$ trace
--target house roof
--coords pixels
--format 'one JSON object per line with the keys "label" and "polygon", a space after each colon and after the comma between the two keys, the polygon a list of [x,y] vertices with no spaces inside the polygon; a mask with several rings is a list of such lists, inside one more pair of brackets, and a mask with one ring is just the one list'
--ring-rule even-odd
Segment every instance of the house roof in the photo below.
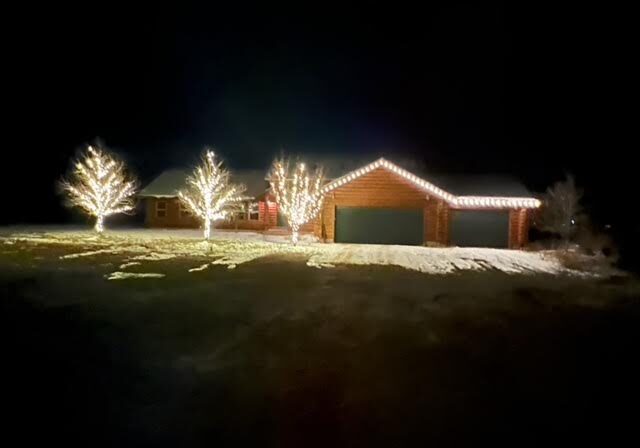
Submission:
{"label": "house roof", "polygon": [[[431,182],[444,190],[456,195],[508,196],[531,196],[531,192],[516,177],[500,174],[473,174],[455,175],[433,172],[420,160],[409,157],[394,158],[393,164],[403,168],[409,172]],[[300,156],[302,161],[312,170],[319,166],[323,166],[325,178],[329,181],[342,177],[370,163],[372,159],[361,156],[347,157],[336,155],[331,155],[327,157],[312,154]]]}
{"label": "house roof", "polygon": [[[452,175],[444,173],[431,172],[421,160],[409,157],[394,158],[394,164],[422,178],[455,195],[509,196],[524,197],[532,195],[519,180],[513,177],[499,174],[461,175]],[[370,163],[372,159],[359,155],[352,157],[346,157],[339,155],[302,154],[297,157],[292,157],[292,161],[300,160],[304,162],[311,172],[321,165],[324,171],[325,179],[329,182],[349,174]]]}
{"label": "house roof", "polygon": [[436,174],[428,177],[432,182],[448,192],[457,195],[476,195],[485,196],[526,197],[531,196],[531,192],[518,180],[512,176],[498,175],[440,175]]}
{"label": "house roof", "polygon": [[[317,167],[322,167],[324,176],[326,180],[332,180],[343,176],[371,162],[372,157],[364,155],[355,155],[347,157],[339,154],[331,154],[327,155],[312,153],[302,153],[289,158],[292,164],[298,161],[304,162],[309,171],[314,171]],[[422,163],[415,159],[407,157],[394,159],[399,165],[419,174],[424,172],[424,168]],[[270,171],[267,170],[265,178],[269,180]]]}
{"label": "house roof", "polygon": [[137,194],[141,197],[176,197],[178,191],[186,186],[187,171],[180,169],[171,169],[163,172]]}
{"label": "house roof", "polygon": [[372,162],[331,181],[323,187],[325,194],[375,169],[386,169],[403,177],[428,194],[444,200],[453,208],[467,209],[490,208],[536,208],[540,206],[540,201],[530,196],[527,190],[518,182],[510,178],[505,178],[500,181],[495,177],[485,177],[483,181],[476,177],[477,185],[473,184],[472,178],[467,176],[463,178],[452,176],[440,179],[443,183],[439,184],[437,179],[426,179],[416,175],[385,159],[381,158]]}
{"label": "house roof", "polygon": [[[324,166],[328,182],[323,188],[323,192],[328,192],[345,184],[377,168],[387,169],[407,179],[427,194],[444,200],[454,208],[536,208],[540,206],[540,201],[534,198],[521,182],[510,176],[474,175],[467,176],[431,175],[417,175],[383,158],[378,159],[370,163],[355,165],[356,160],[340,160],[336,158],[324,162],[319,160],[306,163],[312,168],[320,164]],[[173,169],[163,172],[139,193],[139,197],[176,197],[178,191],[186,185],[187,170]],[[232,182],[243,183],[247,188],[245,193],[246,197],[256,198],[262,196],[268,188],[266,172],[260,170],[232,170]],[[422,171],[420,164],[409,163],[417,168],[415,172]]]}
{"label": "house roof", "polygon": [[[178,191],[186,186],[186,179],[189,173],[187,170],[179,169],[171,169],[163,172],[137,194],[141,197],[177,197]],[[267,187],[263,170],[239,170],[235,171],[231,171],[231,182],[244,184],[247,188],[243,195],[250,197],[256,197],[262,194]]]}

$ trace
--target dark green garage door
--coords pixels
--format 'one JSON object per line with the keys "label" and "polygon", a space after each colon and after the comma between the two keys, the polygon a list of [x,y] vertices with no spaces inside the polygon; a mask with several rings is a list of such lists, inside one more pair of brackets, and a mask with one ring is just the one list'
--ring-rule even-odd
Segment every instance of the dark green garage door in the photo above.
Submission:
{"label": "dark green garage door", "polygon": [[423,245],[423,209],[366,208],[362,207],[337,207],[336,211],[335,242],[348,243],[392,244],[413,245]]}
{"label": "dark green garage door", "polygon": [[509,211],[454,211],[452,218],[450,233],[452,245],[464,247],[485,247],[504,248],[508,247],[509,223]]}

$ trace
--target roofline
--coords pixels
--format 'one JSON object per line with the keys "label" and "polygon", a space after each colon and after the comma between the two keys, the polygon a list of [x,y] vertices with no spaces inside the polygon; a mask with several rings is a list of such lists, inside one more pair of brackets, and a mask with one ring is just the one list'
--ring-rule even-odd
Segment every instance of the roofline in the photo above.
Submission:
{"label": "roofline", "polygon": [[164,198],[176,198],[179,196],[176,194],[169,195],[155,194],[146,194],[141,192],[137,194],[137,197],[145,197]]}
{"label": "roofline", "polygon": [[409,181],[429,194],[445,201],[453,208],[460,209],[499,208],[505,208],[507,209],[518,208],[532,209],[540,207],[541,201],[533,197],[489,196],[459,196],[448,192],[383,158],[380,158],[358,169],[352,171],[336,179],[324,186],[322,190],[325,194],[370,172],[375,169],[382,168],[397,174]]}
{"label": "roofline", "polygon": [[[150,194],[138,193],[137,196],[143,198],[147,197],[160,198],[177,198],[180,196],[177,194],[170,195]],[[238,199],[242,201],[247,200],[253,200],[258,196],[252,196],[246,195],[241,197]]]}

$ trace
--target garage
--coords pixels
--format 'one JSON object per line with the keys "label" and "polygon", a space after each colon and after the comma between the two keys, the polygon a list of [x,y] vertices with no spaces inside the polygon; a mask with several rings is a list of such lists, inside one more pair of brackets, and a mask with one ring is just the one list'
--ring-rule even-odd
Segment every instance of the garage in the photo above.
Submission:
{"label": "garage", "polygon": [[509,245],[509,211],[501,211],[455,210],[452,215],[450,231],[451,243],[453,245],[463,247],[480,247],[507,248]]}
{"label": "garage", "polygon": [[341,243],[382,244],[417,245],[422,245],[424,240],[424,216],[423,209],[419,208],[406,209],[396,208],[366,207],[349,207],[337,206],[336,210],[335,233],[335,241]]}

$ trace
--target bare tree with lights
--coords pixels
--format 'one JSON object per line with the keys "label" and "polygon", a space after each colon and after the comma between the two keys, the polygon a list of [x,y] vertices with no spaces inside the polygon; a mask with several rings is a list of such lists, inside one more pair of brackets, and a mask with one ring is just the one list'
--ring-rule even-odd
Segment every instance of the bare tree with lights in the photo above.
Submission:
{"label": "bare tree with lights", "polygon": [[67,195],[70,206],[78,207],[96,219],[94,230],[101,234],[104,230],[104,221],[107,216],[120,213],[126,213],[134,209],[135,205],[134,196],[137,186],[137,181],[128,175],[124,163],[120,161],[103,149],[88,146],[86,151],[74,165],[74,170],[69,179],[63,179],[61,183],[62,189]]}
{"label": "bare tree with lights", "polygon": [[323,196],[322,188],[324,180],[323,170],[319,168],[312,173],[307,170],[304,163],[297,163],[294,169],[290,169],[290,164],[288,160],[276,159],[273,164],[270,177],[272,190],[275,194],[278,207],[278,212],[283,214],[286,218],[292,233],[292,244],[297,244],[299,237],[299,230],[302,225],[309,222],[317,216],[322,206]]}
{"label": "bare tree with lights", "polygon": [[536,226],[541,230],[559,235],[564,243],[567,244],[575,233],[578,225],[583,217],[583,210],[580,202],[584,192],[576,186],[573,175],[567,175],[565,180],[557,182],[547,189],[542,199],[543,205],[536,220]]}
{"label": "bare tree with lights", "polygon": [[211,222],[224,218],[238,207],[243,199],[242,194],[245,190],[244,185],[230,183],[230,173],[222,167],[222,162],[215,159],[214,151],[206,150],[202,158],[202,162],[187,179],[187,185],[184,190],[178,192],[179,197],[183,204],[197,217],[202,220],[204,228],[204,238],[208,240],[211,234]]}

